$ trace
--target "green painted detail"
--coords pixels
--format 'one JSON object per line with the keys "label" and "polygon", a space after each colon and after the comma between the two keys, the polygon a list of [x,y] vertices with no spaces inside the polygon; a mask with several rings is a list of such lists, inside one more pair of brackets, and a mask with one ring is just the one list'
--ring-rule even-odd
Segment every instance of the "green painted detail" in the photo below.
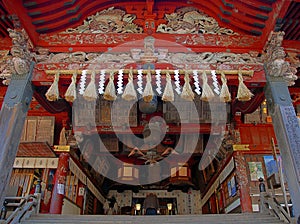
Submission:
{"label": "green painted detail", "polygon": [[219,13],[218,16],[222,22],[229,23],[230,23],[230,20],[228,19],[223,18]]}
{"label": "green painted detail", "polygon": [[255,22],[255,23],[252,24],[256,27],[263,28],[265,27],[265,24],[263,24]]}
{"label": "green painted detail", "polygon": [[40,15],[42,13],[39,11],[34,11],[36,12],[31,12],[27,14],[30,16]]}
{"label": "green painted detail", "polygon": [[72,14],[76,13],[79,9],[80,5],[79,5],[74,8],[75,9],[69,10],[67,12],[67,14]]}
{"label": "green painted detail", "polygon": [[64,6],[70,6],[75,4],[77,0],[71,0],[73,1],[66,2],[65,1]]}
{"label": "green painted detail", "polygon": [[71,18],[69,21],[70,22],[74,22],[80,20],[80,19],[82,15],[81,13],[79,14],[77,15],[79,16]]}
{"label": "green painted detail", "polygon": [[272,11],[272,7],[264,6],[259,6],[259,9],[263,10],[267,12],[271,12]]}
{"label": "green painted detail", "polygon": [[34,2],[29,2],[23,3],[24,8],[25,7],[29,7],[32,6],[37,5],[37,3],[33,1]]}
{"label": "green painted detail", "polygon": [[222,1],[224,5],[233,9],[234,8],[234,4],[229,3],[224,0],[222,0]]}
{"label": "green painted detail", "polygon": [[223,9],[221,5],[220,7],[219,7],[223,14],[227,15],[231,15],[231,12],[228,11]]}
{"label": "green painted detail", "polygon": [[262,34],[262,32],[257,30],[250,30],[250,34],[251,33],[257,36],[261,36]]}
{"label": "green painted detail", "polygon": [[266,21],[267,19],[268,21],[269,17],[264,15],[258,14],[257,13],[255,17]]}
{"label": "green painted detail", "polygon": [[36,20],[32,22],[32,24],[37,25],[37,24],[41,24],[45,22],[44,20]]}
{"label": "green painted detail", "polygon": [[43,33],[49,29],[47,28],[40,28],[42,29],[37,29],[36,32],[39,33]]}

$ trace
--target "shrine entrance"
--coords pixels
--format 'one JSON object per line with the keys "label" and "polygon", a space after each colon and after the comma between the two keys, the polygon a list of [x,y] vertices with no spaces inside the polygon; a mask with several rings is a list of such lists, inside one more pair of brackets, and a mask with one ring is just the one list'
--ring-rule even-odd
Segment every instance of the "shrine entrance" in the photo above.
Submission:
{"label": "shrine entrance", "polygon": [[[280,185],[276,179],[282,170],[278,160],[269,158],[283,152],[281,148],[289,148],[281,158],[287,163],[293,161],[287,180],[297,179],[297,163],[291,158],[298,142],[292,137],[289,144],[283,144],[284,138],[277,139],[281,129],[288,129],[295,134],[299,133],[299,127],[290,127],[284,118],[274,133],[272,120],[291,114],[294,122],[296,118],[285,83],[293,84],[297,77],[289,63],[284,61],[282,43],[282,33],[258,35],[259,30],[251,32],[242,22],[240,26],[225,23],[197,3],[175,5],[169,2],[167,7],[162,2],[148,1],[129,7],[124,1],[118,6],[107,5],[91,7],[87,17],[69,26],[62,20],[61,28],[38,29],[38,34],[22,29],[23,19],[14,18],[15,28],[8,31],[11,39],[11,51],[3,52],[5,58],[11,62],[4,77],[4,84],[10,84],[2,104],[1,119],[3,123],[3,158],[1,167],[8,163],[14,167],[12,184],[16,185],[16,173],[37,173],[35,180],[42,179],[42,196],[46,192],[48,198],[42,198],[42,213],[63,214],[105,214],[107,209],[116,215],[124,214],[131,215],[141,214],[143,200],[148,193],[155,193],[160,201],[160,214],[167,215],[249,213],[260,211],[260,187],[262,183],[279,196],[280,203],[287,208],[292,195],[298,195],[298,182],[292,182],[291,192],[286,193],[282,175]],[[37,161],[34,154],[29,154],[28,161],[17,154],[19,142],[13,143],[13,135],[23,143],[48,142],[49,146],[46,150],[54,152],[55,157]],[[278,81],[276,77],[281,77],[278,85],[286,100],[281,111],[272,104],[282,102],[272,98],[277,93],[272,84]],[[0,189],[2,201],[10,180],[6,174],[4,184]],[[39,116],[49,115],[54,124],[50,125]],[[35,7],[27,4],[22,9],[35,13]],[[209,7],[214,8],[213,3],[208,3]],[[42,9],[42,3],[35,3]],[[30,187],[33,179],[27,181]],[[5,1],[8,8],[12,4]],[[23,93],[15,92],[21,88]],[[19,102],[21,107],[14,108]],[[23,182],[27,179],[21,175]]]}

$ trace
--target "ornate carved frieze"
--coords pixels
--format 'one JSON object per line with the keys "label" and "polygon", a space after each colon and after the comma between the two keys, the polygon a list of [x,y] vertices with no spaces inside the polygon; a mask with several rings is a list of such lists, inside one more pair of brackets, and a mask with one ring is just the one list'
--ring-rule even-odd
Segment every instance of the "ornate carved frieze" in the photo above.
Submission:
{"label": "ornate carved frieze", "polygon": [[[92,45],[94,46],[98,44],[103,45],[115,45],[124,43],[129,40],[129,35],[127,34],[80,34],[72,33],[68,34],[64,33],[60,33],[60,34],[51,35],[41,34],[40,37],[41,45],[45,45],[41,42],[46,42],[49,46],[62,45],[68,45],[72,46],[77,45]],[[133,41],[132,37],[129,41]]]}
{"label": "ornate carved frieze", "polygon": [[29,52],[30,42],[28,36],[24,29],[8,29],[9,35],[11,37],[12,41],[12,46],[9,55],[9,51],[1,51],[0,72],[1,72],[0,77],[1,78],[6,79],[2,82],[5,84],[8,84],[12,74],[16,74],[22,76],[28,73],[29,72],[30,64],[32,57],[30,51]]}
{"label": "ornate carved frieze", "polygon": [[157,32],[166,33],[171,33],[184,34],[191,33],[219,34],[234,35],[238,34],[230,29],[220,27],[217,21],[213,18],[193,7],[184,7],[178,9],[173,13],[165,15],[165,19],[168,21],[167,24],[160,24],[157,28]]}
{"label": "ornate carved frieze", "polygon": [[[240,54],[221,52],[186,53],[176,53],[170,52],[166,49],[159,49],[155,52],[154,52],[152,57],[155,58],[157,63],[168,63],[179,68],[186,68],[186,66],[198,66],[194,69],[239,69],[237,68],[259,71],[263,68],[260,58],[254,56],[247,53]],[[87,66],[95,66],[99,69],[108,68],[112,68],[116,66],[120,68],[132,63],[140,63],[146,53],[141,49],[131,49],[131,52],[117,53],[87,53],[83,52],[65,53],[53,53],[45,55],[36,54],[36,61],[40,64],[60,64],[70,63],[68,66],[72,66],[72,64],[81,64]],[[67,70],[71,68],[63,68]]]}
{"label": "ornate carved frieze", "polygon": [[75,28],[71,28],[67,29],[64,33],[142,33],[143,31],[142,27],[139,26],[133,22],[136,18],[136,15],[132,14],[127,14],[124,10],[120,9],[116,9],[112,7],[99,12],[94,15],[90,16],[85,20],[83,24]]}
{"label": "ornate carved frieze", "polygon": [[188,35],[174,35],[175,42],[183,45],[194,46],[202,46],[233,47],[246,47],[255,46],[259,45],[260,40],[258,38],[249,36],[242,36],[238,35],[234,36],[222,35],[216,35],[194,34],[190,34]]}
{"label": "ornate carved frieze", "polygon": [[293,67],[285,60],[286,54],[283,47],[282,48],[282,44],[284,33],[285,32],[272,32],[269,37],[268,43],[266,45],[265,49],[266,53],[264,56],[265,68],[267,72],[266,74],[271,78],[274,79],[281,79],[285,80],[288,84],[289,85],[294,85],[297,78],[296,74],[297,70]]}
{"label": "ornate carved frieze", "polygon": [[[125,43],[143,39],[147,36],[143,34],[135,34],[135,35],[127,33],[123,34],[116,34],[112,33],[106,34],[93,34],[79,33],[77,34],[73,33],[67,34],[58,34],[52,35],[42,34],[40,35],[39,46],[59,47],[68,45],[74,47],[74,48],[82,46],[100,46],[105,47],[105,45],[116,46]],[[193,48],[193,47],[198,48],[210,46],[211,47],[244,48],[248,48],[259,49],[260,44],[260,39],[256,37],[236,35],[232,36],[224,35],[202,34],[175,34],[171,36],[165,36],[166,40],[185,46]],[[158,34],[151,35],[154,37],[158,36]]]}

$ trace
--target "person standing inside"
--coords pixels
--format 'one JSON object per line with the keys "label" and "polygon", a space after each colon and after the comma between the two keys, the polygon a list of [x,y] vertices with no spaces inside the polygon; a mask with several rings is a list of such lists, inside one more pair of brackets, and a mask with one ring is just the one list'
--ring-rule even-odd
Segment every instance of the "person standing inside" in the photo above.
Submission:
{"label": "person standing inside", "polygon": [[159,208],[159,202],[157,197],[156,194],[152,193],[149,193],[146,197],[144,201],[143,207],[146,215],[157,215],[157,212]]}

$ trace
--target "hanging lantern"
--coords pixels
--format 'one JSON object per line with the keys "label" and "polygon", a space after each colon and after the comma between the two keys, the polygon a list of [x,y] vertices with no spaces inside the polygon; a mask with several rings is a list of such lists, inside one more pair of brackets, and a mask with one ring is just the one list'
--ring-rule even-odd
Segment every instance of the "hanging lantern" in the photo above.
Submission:
{"label": "hanging lantern", "polygon": [[138,180],[139,176],[139,171],[138,169],[134,167],[134,165],[127,163],[123,163],[123,164],[118,170],[118,178],[123,181],[131,181]]}
{"label": "hanging lantern", "polygon": [[51,86],[50,87],[47,91],[45,95],[48,100],[50,101],[54,101],[58,100],[59,94],[58,81],[59,83],[59,73],[56,73],[55,76],[54,80]]}
{"label": "hanging lantern", "polygon": [[177,165],[171,168],[171,179],[169,179],[173,182],[182,181],[191,181],[191,171],[188,165],[189,164],[183,163],[178,163]]}

